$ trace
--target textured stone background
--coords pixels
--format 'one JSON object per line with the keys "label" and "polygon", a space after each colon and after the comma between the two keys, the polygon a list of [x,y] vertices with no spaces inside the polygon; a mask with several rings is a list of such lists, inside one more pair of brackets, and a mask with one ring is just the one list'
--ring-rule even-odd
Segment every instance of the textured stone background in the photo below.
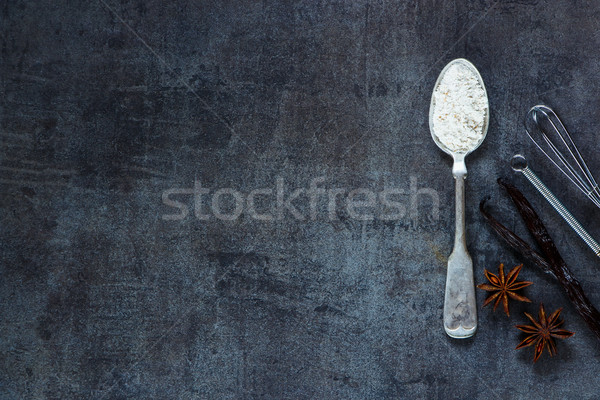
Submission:
{"label": "textured stone background", "polygon": [[[538,208],[563,254],[595,304],[600,306],[599,262],[522,178],[511,173],[507,162],[517,150],[528,154],[534,169],[598,238],[598,210],[555,172],[526,139],[521,122],[529,107],[543,101],[555,107],[573,132],[593,171],[600,170],[598,131],[600,124],[600,3],[592,1],[416,1],[292,2],[126,1],[2,1],[1,6],[0,108],[1,267],[0,398],[5,399],[173,399],[270,398],[274,399],[509,398],[598,398],[599,345],[555,283],[528,264],[521,276],[536,283],[525,294],[552,309],[560,307],[574,338],[559,343],[559,355],[531,365],[532,351],[514,351],[520,337],[513,325],[524,321],[521,312],[537,306],[512,304],[512,318],[481,309],[479,331],[473,340],[455,341],[445,336],[441,322],[446,259],[452,248],[453,190],[449,159],[430,140],[427,117],[431,88],[441,68],[454,57],[467,57],[479,68],[487,86],[492,113],[488,137],[482,147],[468,159],[468,240],[478,282],[483,281],[483,268],[520,262],[516,255],[498,242],[477,211],[478,200],[491,194],[494,214],[520,233],[525,231],[512,206],[494,184],[497,176],[510,176]],[[325,176],[324,188],[409,188],[410,178],[440,194],[440,221],[428,217],[431,207],[424,199],[418,220],[363,222],[340,212],[331,222],[321,201],[317,219],[257,221],[244,214],[236,221],[199,220],[191,214],[180,222],[160,218],[174,210],[161,203],[164,189],[193,186],[194,178],[212,190],[228,186],[246,194],[254,188],[273,187],[280,176],[288,187],[307,187],[312,179]],[[479,305],[486,295],[478,291]]]}

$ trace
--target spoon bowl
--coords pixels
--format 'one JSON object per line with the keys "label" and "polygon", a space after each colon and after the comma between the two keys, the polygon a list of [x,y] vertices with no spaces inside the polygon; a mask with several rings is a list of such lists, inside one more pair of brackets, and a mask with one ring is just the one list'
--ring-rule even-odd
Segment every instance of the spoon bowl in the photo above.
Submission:
{"label": "spoon bowl", "polygon": [[[434,129],[434,110],[436,106],[436,101],[435,96],[432,96],[430,104],[429,115],[429,122],[430,132],[433,140],[440,149],[453,157],[462,155],[463,159],[479,147],[483,142],[487,134],[489,123],[489,111],[486,112],[483,121],[483,126],[481,138],[475,144],[465,151],[452,151],[443,143],[440,140]],[[487,103],[487,92],[482,78],[476,67],[469,61],[463,58],[459,58],[450,62],[443,68],[438,77],[434,86],[434,93],[439,87],[442,81],[449,69],[457,65],[464,67],[476,78],[483,92],[485,98]],[[489,106],[486,108],[489,110]]]}

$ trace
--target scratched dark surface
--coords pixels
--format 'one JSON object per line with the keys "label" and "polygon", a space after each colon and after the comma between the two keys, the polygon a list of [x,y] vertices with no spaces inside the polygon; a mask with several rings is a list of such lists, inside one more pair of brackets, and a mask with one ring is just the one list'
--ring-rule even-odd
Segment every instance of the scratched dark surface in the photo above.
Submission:
{"label": "scratched dark surface", "polygon": [[[479,68],[487,86],[492,113],[488,138],[468,160],[467,211],[468,245],[475,263],[476,281],[483,282],[483,267],[495,270],[500,261],[513,266],[521,260],[495,238],[476,209],[480,199],[491,194],[491,212],[520,234],[525,231],[512,206],[495,185],[497,176],[508,176],[525,192],[544,219],[563,254],[594,303],[600,307],[600,264],[524,179],[511,173],[507,162],[517,150],[527,154],[535,171],[596,237],[600,237],[599,211],[553,170],[525,138],[521,122],[528,108],[541,101],[556,107],[574,134],[593,171],[600,170],[598,135],[600,124],[600,3],[579,1],[422,1],[287,2],[103,1],[1,1],[0,114],[0,264],[0,399],[227,399],[558,398],[599,399],[600,346],[553,280],[526,263],[521,277],[535,282],[526,292],[533,305],[511,304],[511,319],[487,308],[479,311],[479,331],[472,340],[458,341],[447,338],[441,324],[446,263],[453,237],[453,186],[450,160],[432,144],[427,121],[430,93],[440,69],[453,58],[466,57]],[[299,221],[287,210],[269,222],[253,219],[245,212],[233,221],[196,218],[189,195],[177,197],[191,209],[184,220],[163,219],[177,210],[162,203],[164,190],[193,187],[195,180],[212,191],[230,187],[245,195],[257,188],[307,188],[313,179],[323,177],[319,187],[381,191],[384,187],[433,189],[440,197],[438,220],[425,194],[417,214],[394,220],[360,221],[341,209],[328,218],[326,199],[320,198],[312,219],[305,199],[298,198]],[[558,344],[558,355],[532,364],[532,349],[514,351],[521,337],[512,325],[525,322],[522,311],[534,312],[541,300],[549,310],[564,306],[565,327],[577,335]],[[276,200],[264,196],[257,208],[270,211]],[[480,306],[486,294],[478,292]]]}

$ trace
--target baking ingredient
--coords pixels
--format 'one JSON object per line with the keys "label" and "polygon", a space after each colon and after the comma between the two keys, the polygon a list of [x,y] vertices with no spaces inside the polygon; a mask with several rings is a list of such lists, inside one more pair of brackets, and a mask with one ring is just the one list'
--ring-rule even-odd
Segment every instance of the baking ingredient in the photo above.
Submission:
{"label": "baking ingredient", "polygon": [[540,268],[544,272],[550,275],[556,279],[552,268],[545,258],[536,251],[521,238],[507,228],[502,224],[485,209],[485,205],[489,198],[489,197],[480,202],[480,211],[483,215],[491,227],[510,247],[514,249],[524,257]]}
{"label": "baking ingredient", "polygon": [[517,282],[516,280],[522,268],[523,264],[517,266],[510,270],[508,274],[505,277],[504,270],[504,266],[501,262],[499,266],[499,271],[498,276],[484,269],[484,273],[490,284],[485,283],[476,286],[480,289],[492,292],[495,292],[484,301],[483,308],[495,300],[494,312],[501,300],[502,301],[504,310],[507,316],[509,316],[508,298],[524,302],[531,302],[527,297],[519,295],[515,292],[532,284],[532,282],[526,281],[521,281]]}
{"label": "baking ingredient", "polygon": [[480,203],[480,210],[494,231],[513,248],[544,271],[555,277],[567,295],[577,311],[600,341],[600,313],[588,299],[581,285],[571,272],[560,255],[545,227],[535,211],[527,200],[517,188],[503,179],[499,179],[498,183],[505,189],[518,209],[530,232],[542,250],[543,256],[534,250],[522,239],[499,222],[485,210],[486,199]]}
{"label": "baking ingredient", "polygon": [[484,138],[488,106],[487,94],[474,71],[460,63],[454,63],[448,67],[439,84],[435,89],[433,95],[433,106],[432,113],[433,131],[439,142],[452,152],[465,153],[476,147]]}
{"label": "baking ingredient", "polygon": [[558,319],[562,309],[561,307],[555,311],[547,318],[543,305],[544,304],[540,304],[538,322],[529,314],[525,312],[525,316],[531,321],[533,325],[517,325],[515,327],[529,335],[515,348],[520,349],[534,345],[535,349],[534,358],[534,363],[539,359],[546,346],[551,357],[557,353],[553,338],[565,339],[575,335],[573,332],[560,328],[565,321]]}

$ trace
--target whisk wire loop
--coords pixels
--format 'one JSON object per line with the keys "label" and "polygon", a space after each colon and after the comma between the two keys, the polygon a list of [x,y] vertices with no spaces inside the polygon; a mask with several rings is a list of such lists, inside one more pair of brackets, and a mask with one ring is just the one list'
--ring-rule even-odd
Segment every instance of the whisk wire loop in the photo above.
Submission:
{"label": "whisk wire loop", "polygon": [[[525,126],[527,135],[549,160],[598,207],[600,208],[600,191],[598,185],[570,135],[557,115],[552,109],[544,105],[536,105],[529,110],[525,122]],[[544,142],[549,151],[542,146]],[[540,136],[542,140],[535,138]]]}

